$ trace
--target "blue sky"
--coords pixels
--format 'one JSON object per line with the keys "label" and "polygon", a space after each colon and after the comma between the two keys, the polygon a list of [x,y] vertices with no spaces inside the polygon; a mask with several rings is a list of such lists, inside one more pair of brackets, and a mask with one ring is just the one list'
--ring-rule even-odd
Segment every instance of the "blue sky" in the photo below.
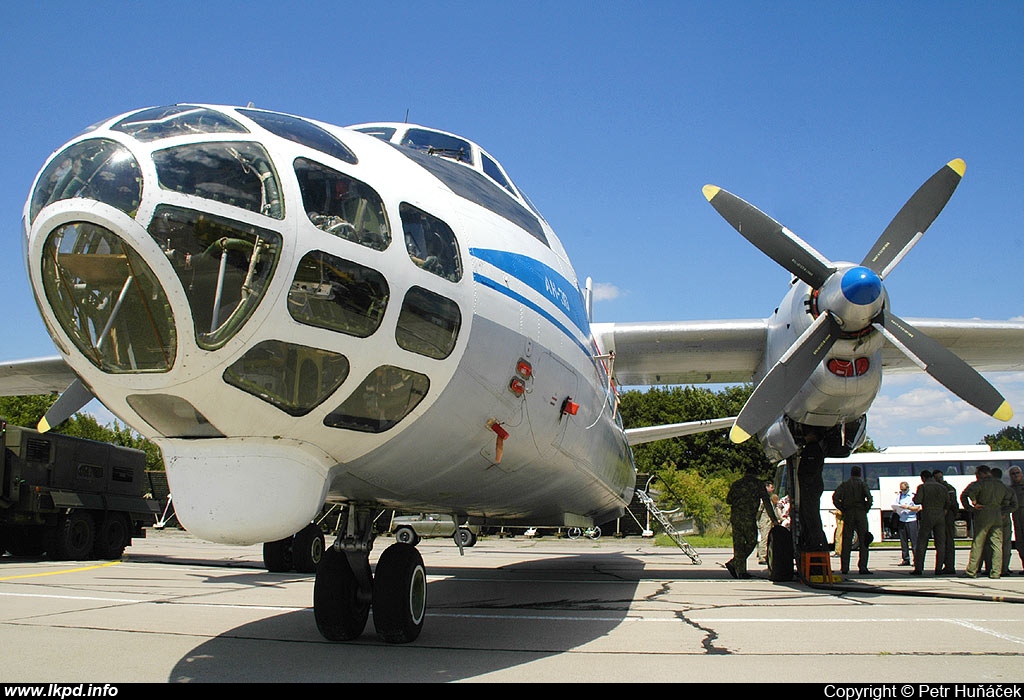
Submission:
{"label": "blue sky", "polygon": [[[594,309],[597,321],[757,318],[769,316],[786,289],[789,275],[736,233],[705,201],[700,187],[713,182],[754,203],[832,259],[858,261],[910,195],[937,169],[956,156],[967,161],[966,177],[927,234],[886,281],[894,312],[904,317],[1024,319],[1024,2],[573,2],[226,2],[4,3],[0,11],[1,116],[7,129],[0,169],[0,235],[9,254],[0,257],[0,291],[8,327],[0,336],[0,359],[55,354],[30,294],[21,253],[19,220],[31,182],[51,151],[97,120],[136,108],[177,102],[246,103],[341,124],[404,119],[470,136],[498,158],[559,234],[581,278],[592,277],[602,294]],[[869,434],[878,445],[972,443],[1004,426],[966,405],[924,374],[888,378],[869,418]],[[1018,411],[1011,424],[1024,423],[1024,374],[994,374],[989,377]]]}

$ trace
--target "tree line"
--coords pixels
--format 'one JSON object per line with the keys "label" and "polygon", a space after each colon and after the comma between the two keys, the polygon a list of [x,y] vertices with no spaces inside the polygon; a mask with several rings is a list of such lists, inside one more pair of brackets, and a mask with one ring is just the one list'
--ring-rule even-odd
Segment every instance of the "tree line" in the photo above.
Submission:
{"label": "tree line", "polygon": [[[736,446],[729,440],[727,429],[703,433],[637,445],[633,448],[635,464],[639,472],[653,476],[652,491],[657,493],[659,505],[667,509],[679,507],[694,520],[700,534],[723,534],[729,531],[729,508],[725,500],[730,485],[741,476],[749,465],[753,465],[762,481],[774,479],[775,465],[768,462],[758,440],[750,440]],[[618,409],[625,427],[632,428],[718,418],[737,415],[754,389],[752,384],[728,386],[717,391],[702,387],[686,386],[659,387],[622,392]],[[148,469],[164,470],[160,449],[146,438],[116,421],[111,425],[100,425],[92,414],[80,412],[54,429],[59,433],[144,450]],[[34,428],[56,399],[55,395],[0,397],[0,417],[13,424]],[[978,442],[987,444],[994,450],[1024,450],[1024,426],[1007,426],[993,435],[986,435]],[[858,451],[877,451],[870,437]]]}

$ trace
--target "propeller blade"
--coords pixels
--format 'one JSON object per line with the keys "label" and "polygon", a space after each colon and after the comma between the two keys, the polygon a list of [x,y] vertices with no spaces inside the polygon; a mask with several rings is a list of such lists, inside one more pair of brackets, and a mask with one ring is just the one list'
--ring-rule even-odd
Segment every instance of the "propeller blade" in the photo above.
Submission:
{"label": "propeller blade", "polygon": [[917,242],[945,206],[962,178],[966,167],[965,162],[959,158],[950,161],[925,182],[905,204],[875,243],[861,264],[871,269],[884,279]]}
{"label": "propeller blade", "polygon": [[79,379],[75,379],[61,394],[37,425],[38,432],[45,432],[65,421],[95,398],[92,392]]}
{"label": "propeller blade", "polygon": [[840,336],[841,329],[834,319],[827,313],[819,316],[793,344],[758,385],[740,412],[730,433],[730,440],[735,443],[742,443],[752,435],[765,428],[781,414],[786,405],[801,388]]}
{"label": "propeller blade", "polygon": [[1012,408],[998,391],[972,367],[956,355],[902,319],[892,314],[884,314],[880,321],[876,321],[873,325],[920,367],[953,393],[985,413],[1003,421],[1009,421],[1013,414]]}
{"label": "propeller blade", "polygon": [[760,250],[813,289],[818,289],[836,268],[830,261],[788,229],[746,201],[714,185],[705,185],[702,191],[706,198],[725,220]]}

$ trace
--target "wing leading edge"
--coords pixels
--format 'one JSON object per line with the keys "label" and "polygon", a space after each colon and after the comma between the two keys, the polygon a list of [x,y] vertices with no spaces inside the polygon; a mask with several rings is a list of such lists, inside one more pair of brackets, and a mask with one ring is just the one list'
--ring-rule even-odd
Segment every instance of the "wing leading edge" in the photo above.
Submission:
{"label": "wing leading edge", "polygon": [[[743,383],[752,381],[764,358],[767,334],[767,320],[737,320],[633,323],[592,323],[593,334],[602,352],[615,352],[612,371],[619,386],[634,386],[715,383]],[[1011,321],[908,319],[914,327],[963,359],[978,371],[1024,371],[1024,323]],[[887,372],[921,371],[919,367],[897,348],[887,343],[883,350],[883,364]]]}
{"label": "wing leading edge", "polygon": [[66,388],[78,379],[76,375],[60,356],[10,361],[0,363],[0,396],[39,395],[63,392]]}

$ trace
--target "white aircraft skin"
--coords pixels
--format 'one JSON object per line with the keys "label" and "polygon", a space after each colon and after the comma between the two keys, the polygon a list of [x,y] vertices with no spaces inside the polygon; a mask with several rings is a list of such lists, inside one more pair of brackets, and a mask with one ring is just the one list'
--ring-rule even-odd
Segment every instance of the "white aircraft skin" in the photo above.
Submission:
{"label": "white aircraft skin", "polygon": [[[556,235],[495,161],[466,138],[416,125],[385,123],[344,128],[263,110],[211,105],[179,105],[131,112],[100,123],[56,150],[44,166],[26,203],[24,221],[30,282],[59,356],[0,365],[0,394],[65,391],[40,427],[58,424],[93,398],[162,449],[177,515],[188,531],[208,540],[245,545],[282,539],[304,528],[326,502],[347,504],[347,520],[318,570],[314,604],[319,629],[330,640],[352,639],[362,632],[371,603],[379,636],[390,642],[411,642],[422,628],[426,583],[415,547],[394,543],[370,573],[371,518],[382,509],[446,512],[471,522],[563,526],[606,522],[623,513],[637,479],[630,444],[733,426],[733,417],[625,431],[618,416],[613,374],[620,385],[747,381],[764,378],[816,319],[845,317],[850,326],[869,323],[888,302],[883,289],[859,312],[825,282],[818,293],[822,313],[807,309],[811,287],[795,283],[774,315],[767,320],[649,324],[589,324],[589,301]],[[863,441],[864,417],[880,386],[882,366],[909,367],[902,355],[885,355],[882,333],[869,329],[854,339],[839,339],[771,422],[755,430],[770,455],[800,452],[803,425],[841,431],[841,447]],[[946,321],[918,324],[971,361],[975,333],[985,338],[974,359],[987,370],[1023,369],[1024,324]],[[863,359],[853,377],[826,370],[827,361]]]}

